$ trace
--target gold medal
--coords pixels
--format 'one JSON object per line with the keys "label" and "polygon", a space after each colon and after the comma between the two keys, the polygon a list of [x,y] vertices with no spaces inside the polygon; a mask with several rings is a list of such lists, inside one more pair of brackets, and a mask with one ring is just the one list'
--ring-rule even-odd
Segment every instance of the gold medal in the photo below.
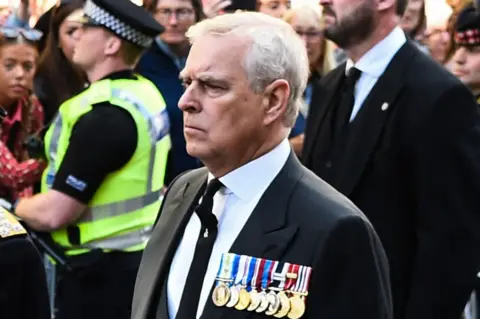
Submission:
{"label": "gold medal", "polygon": [[228,303],[226,305],[227,307],[232,308],[238,303],[239,299],[239,288],[236,286],[231,286],[230,289],[230,299]]}
{"label": "gold medal", "polygon": [[220,282],[215,288],[212,295],[213,302],[216,306],[220,307],[225,306],[228,302],[230,298],[230,290],[228,286],[224,283]]}
{"label": "gold medal", "polygon": [[268,308],[265,313],[270,316],[275,315],[273,314],[277,313],[280,308],[280,300],[276,293],[274,291],[270,291],[266,296],[268,303],[269,303]]}
{"label": "gold medal", "polygon": [[237,304],[235,305],[235,309],[240,310],[245,310],[249,306],[251,301],[250,296],[250,295],[246,289],[242,287],[239,292],[239,300]]}
{"label": "gold medal", "polygon": [[261,301],[259,292],[256,291],[256,289],[254,289],[250,291],[250,300],[251,300],[250,304],[247,309],[248,311],[252,311],[256,310],[259,306]]}
{"label": "gold medal", "polygon": [[266,296],[267,296],[266,292],[265,291],[261,291],[259,294],[260,298],[260,304],[255,311],[258,313],[261,313],[267,310],[268,309],[269,303]]}
{"label": "gold medal", "polygon": [[288,314],[288,318],[293,319],[297,319],[301,318],[304,314],[306,309],[305,302],[303,298],[295,294],[290,298],[290,300],[291,308]]}
{"label": "gold medal", "polygon": [[284,291],[282,291],[278,293],[278,296],[280,304],[278,312],[273,315],[277,318],[282,318],[286,316],[290,311],[291,307],[289,298],[288,297]]}

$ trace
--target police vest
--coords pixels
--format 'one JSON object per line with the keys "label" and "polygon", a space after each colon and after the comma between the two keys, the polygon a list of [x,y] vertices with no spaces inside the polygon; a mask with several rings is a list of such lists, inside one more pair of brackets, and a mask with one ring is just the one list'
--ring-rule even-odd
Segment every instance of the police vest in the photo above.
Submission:
{"label": "police vest", "polygon": [[[131,159],[123,168],[108,175],[88,205],[88,209],[84,212],[74,225],[52,232],[53,240],[66,249],[68,256],[87,252],[92,249],[101,249],[105,251],[137,251],[145,247],[161,204],[161,191],[164,185],[164,178],[168,153],[170,148],[169,122],[163,97],[153,83],[139,76],[137,80],[124,79],[118,80],[105,79],[94,83],[85,91],[63,103],[55,120],[45,136],[45,145],[48,164],[42,178],[42,192],[46,192],[51,187],[68,147],[72,129],[80,117],[92,110],[92,105],[103,102],[108,102],[129,112],[136,124],[138,132],[137,147]],[[65,182],[79,190],[88,186],[83,182],[70,175]]]}

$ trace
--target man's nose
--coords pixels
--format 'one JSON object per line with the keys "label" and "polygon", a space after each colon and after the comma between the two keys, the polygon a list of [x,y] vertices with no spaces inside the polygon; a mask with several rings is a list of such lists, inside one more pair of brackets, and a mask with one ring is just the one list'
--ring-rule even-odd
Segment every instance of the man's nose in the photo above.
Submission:
{"label": "man's nose", "polygon": [[175,12],[171,12],[173,13],[169,16],[168,21],[169,25],[176,25],[178,24],[178,20],[177,15]]}
{"label": "man's nose", "polygon": [[180,98],[178,104],[179,109],[183,111],[184,112],[197,112],[199,109],[199,104],[195,96],[194,88],[192,86],[185,88],[185,91]]}

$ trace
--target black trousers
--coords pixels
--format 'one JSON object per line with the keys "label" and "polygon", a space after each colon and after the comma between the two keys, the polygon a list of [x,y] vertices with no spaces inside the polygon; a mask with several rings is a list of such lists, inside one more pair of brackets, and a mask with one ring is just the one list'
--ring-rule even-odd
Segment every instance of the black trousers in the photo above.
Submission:
{"label": "black trousers", "polygon": [[83,265],[75,266],[74,270],[69,272],[61,272],[57,281],[56,304],[56,319],[130,319],[131,311],[131,305],[136,277],[141,259],[142,252],[125,253],[123,252],[101,254],[94,257]]}

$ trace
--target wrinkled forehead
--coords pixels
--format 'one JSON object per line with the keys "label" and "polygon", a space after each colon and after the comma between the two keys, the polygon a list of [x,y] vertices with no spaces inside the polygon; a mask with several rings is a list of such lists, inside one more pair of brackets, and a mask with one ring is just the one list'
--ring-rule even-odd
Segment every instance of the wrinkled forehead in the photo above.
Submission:
{"label": "wrinkled forehead", "polygon": [[191,77],[203,73],[215,74],[219,76],[231,78],[236,78],[238,73],[243,73],[244,69],[244,64],[246,55],[250,47],[251,42],[243,38],[232,35],[227,35],[219,36],[207,34],[196,39],[191,48],[187,59],[185,68],[182,74],[187,75]]}

